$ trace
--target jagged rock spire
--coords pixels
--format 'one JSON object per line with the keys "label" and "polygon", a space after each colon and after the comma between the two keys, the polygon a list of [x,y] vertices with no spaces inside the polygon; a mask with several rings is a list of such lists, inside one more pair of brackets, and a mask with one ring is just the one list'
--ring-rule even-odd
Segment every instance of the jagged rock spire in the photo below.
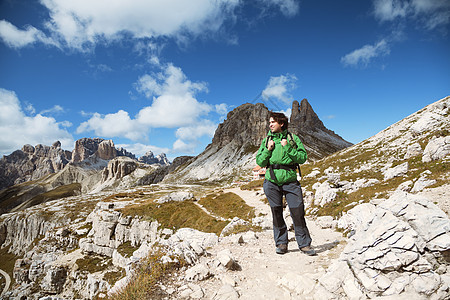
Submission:
{"label": "jagged rock spire", "polygon": [[352,143],[347,142],[333,131],[327,129],[312,108],[307,99],[303,99],[299,105],[298,101],[293,101],[292,107],[292,111],[290,119],[289,130],[299,136],[306,147],[308,153],[308,157],[317,159],[331,154],[352,145]]}

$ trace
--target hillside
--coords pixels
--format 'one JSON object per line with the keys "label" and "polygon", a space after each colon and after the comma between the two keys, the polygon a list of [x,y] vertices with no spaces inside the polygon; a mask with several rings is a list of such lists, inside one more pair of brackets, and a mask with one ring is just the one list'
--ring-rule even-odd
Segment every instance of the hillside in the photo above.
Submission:
{"label": "hillside", "polygon": [[[114,158],[101,175],[102,185],[112,184],[113,188],[94,193],[69,196],[63,199],[54,198],[17,212],[0,215],[0,241],[3,260],[0,267],[16,280],[3,297],[39,299],[50,295],[55,298],[90,299],[95,297],[113,299],[275,299],[362,299],[382,297],[399,297],[403,299],[446,299],[450,291],[450,278],[449,159],[450,97],[446,97],[407,117],[367,140],[304,166],[301,182],[314,246],[318,253],[318,257],[309,257],[296,250],[294,240],[289,242],[290,252],[282,257],[274,253],[270,211],[261,188],[261,182],[253,182],[240,186],[193,181],[189,184],[167,179],[179,172],[185,172],[195,158],[184,158],[163,183],[126,188],[140,171],[126,158]],[[212,144],[205,151],[213,162],[203,166],[210,176],[221,177],[230,161],[217,166],[230,150],[239,155],[239,146],[231,140],[214,153]],[[248,148],[248,161],[255,153]]]}

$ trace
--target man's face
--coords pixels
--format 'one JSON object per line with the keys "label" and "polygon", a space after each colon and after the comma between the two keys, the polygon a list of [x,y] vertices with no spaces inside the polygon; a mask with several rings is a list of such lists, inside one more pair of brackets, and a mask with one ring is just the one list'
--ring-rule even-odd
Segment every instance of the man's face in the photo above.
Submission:
{"label": "man's face", "polygon": [[269,120],[269,127],[272,133],[277,133],[282,132],[282,125],[277,122],[271,117]]}

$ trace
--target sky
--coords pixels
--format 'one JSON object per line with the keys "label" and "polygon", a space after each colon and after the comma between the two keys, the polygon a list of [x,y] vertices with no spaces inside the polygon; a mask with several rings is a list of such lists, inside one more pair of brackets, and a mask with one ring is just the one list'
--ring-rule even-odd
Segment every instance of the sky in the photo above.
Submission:
{"label": "sky", "polygon": [[307,99],[326,127],[353,143],[361,142],[403,118],[450,94],[450,0],[215,0],[39,0],[0,0],[0,155],[7,155],[27,144],[51,145],[59,139],[64,150],[72,150],[76,140],[84,137],[112,139],[117,147],[122,147],[139,157],[150,150],[155,154],[165,153],[170,160],[181,155],[198,155],[210,143],[218,124],[225,120],[227,113],[242,104],[262,102],[270,109],[290,114],[293,100]]}

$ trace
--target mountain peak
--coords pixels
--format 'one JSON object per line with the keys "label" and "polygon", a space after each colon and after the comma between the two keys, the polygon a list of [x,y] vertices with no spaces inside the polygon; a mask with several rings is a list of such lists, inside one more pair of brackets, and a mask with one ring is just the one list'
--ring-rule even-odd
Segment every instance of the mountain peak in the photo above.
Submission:
{"label": "mountain peak", "polygon": [[350,146],[353,144],[345,140],[333,131],[326,128],[313,109],[307,99],[303,99],[299,105],[298,101],[293,101],[289,129],[291,131],[299,136],[306,148],[310,158],[318,159]]}

